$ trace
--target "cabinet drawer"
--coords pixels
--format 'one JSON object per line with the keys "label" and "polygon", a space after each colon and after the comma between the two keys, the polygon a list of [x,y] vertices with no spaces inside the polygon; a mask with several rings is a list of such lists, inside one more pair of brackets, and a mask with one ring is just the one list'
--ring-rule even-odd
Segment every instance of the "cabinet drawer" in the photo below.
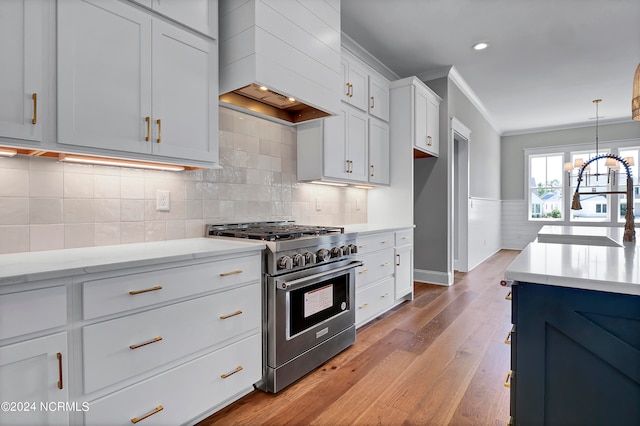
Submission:
{"label": "cabinet drawer", "polygon": [[368,235],[358,236],[357,240],[358,254],[365,254],[374,251],[390,247],[392,247],[394,243],[394,234],[391,232],[385,232],[383,233],[379,233]]}
{"label": "cabinet drawer", "polygon": [[356,289],[361,288],[371,283],[388,276],[393,276],[395,264],[394,261],[394,250],[392,247],[364,255],[358,255],[357,259],[363,262],[363,265],[355,269],[356,273]]}
{"label": "cabinet drawer", "polygon": [[260,329],[261,307],[261,297],[260,284],[256,283],[224,292],[84,327],[82,331],[83,337],[84,377],[85,392],[88,393],[175,360],[194,352],[226,341],[247,332]]}
{"label": "cabinet drawer", "polygon": [[95,280],[82,283],[83,313],[84,319],[88,319],[148,306],[167,301],[208,291],[222,289],[242,283],[254,281],[261,279],[261,261],[260,254],[199,264]]}
{"label": "cabinet drawer", "polygon": [[139,423],[143,425],[181,425],[209,410],[226,400],[248,389],[261,378],[261,340],[259,333],[236,343],[132,386],[90,403],[89,410],[84,413],[86,426],[101,425],[131,425],[134,418],[140,419],[149,413],[156,412]]}
{"label": "cabinet drawer", "polygon": [[393,305],[394,299],[394,280],[391,278],[356,293],[356,325],[360,325],[365,321],[378,315]]}
{"label": "cabinet drawer", "polygon": [[67,302],[66,285],[0,295],[0,340],[21,335],[65,325],[67,321]]}
{"label": "cabinet drawer", "polygon": [[413,243],[413,229],[409,230],[396,231],[395,234],[395,244],[396,246],[407,245],[412,245]]}

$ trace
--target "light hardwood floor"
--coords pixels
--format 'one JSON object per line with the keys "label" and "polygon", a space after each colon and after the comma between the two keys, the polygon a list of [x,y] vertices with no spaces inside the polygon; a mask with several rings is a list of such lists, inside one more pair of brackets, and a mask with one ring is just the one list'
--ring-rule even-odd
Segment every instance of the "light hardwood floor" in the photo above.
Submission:
{"label": "light hardwood floor", "polygon": [[255,391],[201,422],[198,426],[223,425],[375,425],[505,425],[509,418],[509,391],[503,384],[509,368],[510,347],[503,341],[510,329],[510,302],[504,300],[508,290],[499,285],[506,268],[519,252],[503,249],[468,273],[455,273],[455,285],[448,287],[415,283],[415,298],[359,329],[355,344],[297,382],[276,395]]}

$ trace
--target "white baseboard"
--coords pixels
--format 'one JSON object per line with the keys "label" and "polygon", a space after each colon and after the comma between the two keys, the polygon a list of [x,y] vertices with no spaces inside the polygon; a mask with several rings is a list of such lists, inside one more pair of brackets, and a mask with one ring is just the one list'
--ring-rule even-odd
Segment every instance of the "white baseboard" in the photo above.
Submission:
{"label": "white baseboard", "polygon": [[445,272],[433,271],[426,270],[414,269],[414,281],[425,283],[441,285],[447,286],[451,286],[454,282],[453,275]]}

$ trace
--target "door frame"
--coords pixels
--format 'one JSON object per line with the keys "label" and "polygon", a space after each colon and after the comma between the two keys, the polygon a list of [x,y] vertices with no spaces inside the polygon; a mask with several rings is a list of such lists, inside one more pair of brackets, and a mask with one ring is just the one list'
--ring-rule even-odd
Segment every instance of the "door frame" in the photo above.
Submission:
{"label": "door frame", "polygon": [[[471,139],[471,130],[455,117],[451,117],[451,142],[449,146],[449,166],[451,171],[450,214],[449,239],[450,256],[452,271],[468,272],[468,233],[469,171],[469,154]],[[460,168],[463,168],[461,175],[456,170]],[[457,228],[456,225],[456,204],[458,208],[457,213]],[[460,182],[455,182],[458,175]],[[454,255],[457,247],[458,256]],[[456,156],[456,147],[458,147],[458,153]]]}

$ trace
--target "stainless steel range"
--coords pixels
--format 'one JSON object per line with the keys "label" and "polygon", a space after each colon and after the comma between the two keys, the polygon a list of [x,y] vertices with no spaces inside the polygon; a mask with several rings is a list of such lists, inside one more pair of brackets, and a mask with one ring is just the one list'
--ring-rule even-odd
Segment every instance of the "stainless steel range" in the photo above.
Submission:
{"label": "stainless steel range", "polygon": [[357,252],[356,233],[344,233],[344,229],[339,227],[305,226],[286,221],[239,224],[207,225],[207,236],[253,239],[262,240],[267,246],[263,258],[263,378],[255,387],[268,392],[278,392],[351,345],[355,342],[355,268],[363,264],[352,257]]}

